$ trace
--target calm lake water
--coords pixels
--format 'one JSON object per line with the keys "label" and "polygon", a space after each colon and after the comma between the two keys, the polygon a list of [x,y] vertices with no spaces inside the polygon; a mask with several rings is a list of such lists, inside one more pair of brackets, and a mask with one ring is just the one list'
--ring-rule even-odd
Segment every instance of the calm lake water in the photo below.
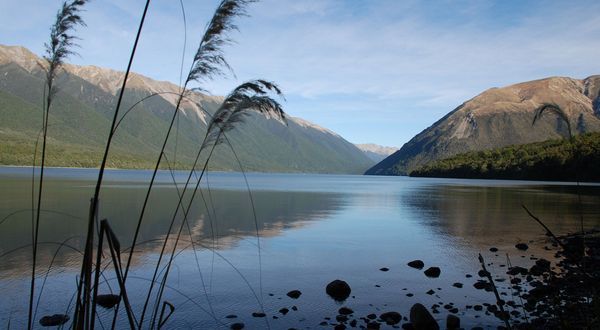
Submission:
{"label": "calm lake water", "polygon": [[[177,307],[166,328],[228,328],[231,323],[242,322],[250,329],[320,328],[324,317],[331,317],[333,323],[341,305],[352,308],[357,318],[372,313],[397,311],[405,317],[413,303],[420,302],[427,306],[452,303],[459,308],[463,326],[495,327],[501,323],[494,317],[464,309],[466,305],[494,303],[494,294],[472,288],[480,266],[476,257],[482,252],[492,273],[505,278],[506,253],[513,264],[530,264],[532,254],[550,257],[543,229],[520,208],[523,203],[558,235],[578,231],[581,213],[586,228],[600,227],[600,185],[580,186],[581,205],[574,184],[515,181],[430,179],[424,178],[290,174],[247,174],[250,194],[240,173],[209,173],[189,213],[189,229],[185,228],[163,298]],[[36,316],[60,313],[72,314],[72,300],[76,287],[89,203],[98,171],[89,169],[49,169],[44,186],[41,223],[37,289],[45,282]],[[26,325],[31,262],[31,168],[0,168],[0,323],[19,330]],[[168,172],[162,172],[150,200],[130,275],[127,285],[135,313],[139,316],[155,264],[186,176],[182,171],[175,174],[177,186]],[[108,219],[124,248],[129,247],[151,171],[110,170],[101,192],[99,217]],[[324,293],[326,284],[337,278],[347,281],[352,288],[352,296],[342,304],[335,302]],[[426,266],[441,267],[441,277],[433,279],[405,264],[414,259],[422,259]],[[107,293],[118,288],[112,268],[108,266],[100,292]],[[99,317],[104,328],[110,327],[111,313],[101,309]],[[525,253],[513,248],[517,242],[527,242],[531,248]],[[434,315],[443,326],[448,312],[440,307],[440,313]],[[296,289],[302,292],[300,299],[290,299],[285,293]],[[268,315],[264,318],[254,318],[251,314],[263,310]],[[179,216],[172,231],[176,233],[183,218]],[[119,327],[126,327],[126,317],[120,316]],[[291,310],[286,316],[278,312],[283,306]],[[499,290],[511,294],[504,281]],[[455,282],[464,283],[464,288],[452,287]],[[499,248],[497,254],[489,251],[491,246]],[[237,315],[236,319],[225,318],[231,314]]]}

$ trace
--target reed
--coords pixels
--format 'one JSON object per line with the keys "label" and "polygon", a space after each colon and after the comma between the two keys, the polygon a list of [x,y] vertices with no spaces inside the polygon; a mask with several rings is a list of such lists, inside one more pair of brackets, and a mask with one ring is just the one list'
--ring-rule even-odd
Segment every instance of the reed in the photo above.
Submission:
{"label": "reed", "polygon": [[[119,300],[124,302],[130,328],[143,328],[146,310],[155,284],[160,285],[152,313],[151,328],[162,328],[175,310],[175,306],[162,299],[165,288],[169,288],[168,281],[169,272],[177,254],[177,248],[186,224],[191,236],[187,217],[216,147],[224,142],[235,152],[225,134],[242,123],[250,113],[256,112],[285,122],[285,115],[280,103],[274,99],[273,95],[283,98],[282,92],[277,85],[266,80],[252,80],[239,85],[230,93],[212,116],[203,139],[200,143],[186,182],[182,190],[178,192],[178,199],[166,237],[162,240],[163,246],[152,279],[146,279],[150,284],[139,322],[135,316],[127,297],[126,282],[150,195],[162,160],[166,158],[165,151],[184,99],[188,99],[190,91],[206,91],[202,84],[218,76],[223,76],[232,71],[224,56],[223,47],[232,42],[228,34],[238,28],[233,22],[234,18],[246,15],[246,6],[256,0],[222,0],[205,30],[193,59],[191,67],[183,83],[149,183],[128,254],[127,262],[122,264],[120,244],[106,219],[98,222],[100,194],[108,157],[114,136],[122,120],[140,102],[161,92],[143,98],[122,114],[120,109],[129,75],[150,3],[147,0],[143,12],[118,97],[111,126],[106,143],[93,196],[90,201],[86,235],[80,274],[77,280],[77,289],[74,295],[73,329],[94,329],[96,320],[96,306],[101,277],[108,283],[104,273],[108,265],[102,266],[104,255],[103,246],[106,241],[119,287]],[[74,0],[64,3],[51,30],[50,42],[46,46],[45,87],[41,136],[41,159],[37,206],[32,210],[32,240],[33,260],[28,322],[28,329],[33,328],[36,265],[38,244],[40,215],[42,211],[43,184],[49,112],[57,92],[54,81],[65,59],[74,53],[77,38],[71,33],[77,25],[85,25],[79,14],[88,0]],[[171,249],[167,255],[167,244],[171,239],[170,234],[180,213],[184,215]],[[55,259],[61,249],[67,247],[69,238],[58,245],[44,278],[43,289]],[[236,269],[249,286],[262,308],[262,301],[241,273]],[[119,307],[118,303],[115,308],[112,327],[115,328]],[[190,235],[190,242],[211,250],[222,258],[219,254],[212,249],[194,241]],[[258,238],[258,227],[253,201],[251,200]],[[204,162],[198,171],[201,155],[206,155]],[[161,262],[168,254],[168,260],[161,270]],[[35,185],[32,183],[32,204],[34,201]],[[93,239],[97,234],[99,239],[96,247]],[[41,291],[37,300],[36,311],[41,299]],[[197,83],[200,87],[190,88],[191,83]],[[185,11],[180,0],[185,24]],[[195,186],[191,184],[194,175],[196,179]],[[241,162],[235,153],[236,160],[241,167]],[[202,195],[204,203],[208,211],[208,204]],[[184,207],[184,198],[190,198]],[[260,252],[260,241],[257,245]]]}
{"label": "reed", "polygon": [[70,2],[64,2],[61,8],[56,15],[56,19],[51,28],[49,43],[44,44],[46,53],[44,59],[46,63],[43,67],[45,71],[45,84],[43,106],[42,146],[41,153],[40,174],[38,188],[38,193],[35,219],[32,229],[32,239],[33,243],[32,260],[32,269],[28,313],[28,329],[33,328],[33,306],[35,291],[35,282],[40,216],[41,205],[43,190],[43,184],[47,139],[49,114],[55,96],[58,90],[54,84],[54,81],[62,65],[69,55],[75,54],[73,48],[78,45],[74,42],[78,39],[72,33],[77,26],[85,26],[85,23],[79,15],[87,0],[74,0]]}

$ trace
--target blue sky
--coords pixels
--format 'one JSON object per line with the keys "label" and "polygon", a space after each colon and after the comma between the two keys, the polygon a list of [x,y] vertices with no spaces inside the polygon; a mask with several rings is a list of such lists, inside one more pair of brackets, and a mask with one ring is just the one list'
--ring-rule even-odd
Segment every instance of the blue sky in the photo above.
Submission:
{"label": "blue sky", "polygon": [[[250,16],[237,19],[240,31],[231,34],[236,43],[226,48],[226,56],[236,76],[217,80],[203,86],[216,95],[223,95],[242,81],[254,78],[265,78],[277,82],[286,94],[285,110],[291,115],[301,117],[333,130],[354,143],[373,143],[398,147],[460,104],[487,89],[550,76],[566,76],[581,78],[600,73],[600,1],[438,1],[264,0],[249,7]],[[96,0],[89,3],[83,16],[88,26],[79,30],[80,42],[79,56],[70,58],[72,63],[108,67],[124,71],[144,0]],[[185,33],[179,2],[172,0],[153,0],[133,70],[153,78],[178,83]],[[38,54],[42,53],[55,13],[61,2],[52,0],[0,0],[0,44],[24,45]],[[184,0],[187,23],[187,46],[184,60],[186,71],[205,26],[218,2],[213,0],[201,1]]]}

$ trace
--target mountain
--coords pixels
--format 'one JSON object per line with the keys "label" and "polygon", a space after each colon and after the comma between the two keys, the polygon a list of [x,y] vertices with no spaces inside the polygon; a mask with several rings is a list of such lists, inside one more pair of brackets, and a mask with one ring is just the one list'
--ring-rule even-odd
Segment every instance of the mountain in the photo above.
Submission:
{"label": "mountain", "polygon": [[405,175],[431,162],[466,152],[486,150],[505,146],[530,143],[562,138],[568,135],[566,124],[551,113],[546,113],[533,127],[532,123],[535,109],[543,103],[554,103],[563,109],[568,117],[574,134],[600,131],[600,74],[581,80],[564,77],[554,77],[517,84],[501,88],[492,88],[464,103],[414,137],[399,150],[371,168],[365,173],[372,175]]}
{"label": "mountain", "polygon": [[374,144],[368,143],[370,144],[355,144],[355,146],[359,148],[364,154],[375,162],[379,162],[398,150],[397,148],[391,147],[382,146]]}
{"label": "mountain", "polygon": [[[247,171],[339,173],[362,173],[374,163],[355,146],[332,131],[298,118],[288,117],[286,123],[254,113],[227,136],[235,153],[225,143],[216,149],[209,166],[211,170],[239,170],[236,154]],[[100,162],[124,73],[94,66],[79,66],[67,64],[57,77],[55,84],[59,91],[50,110],[47,154],[49,166],[69,166],[96,167]],[[0,165],[32,165],[34,148],[42,126],[42,105],[44,86],[43,61],[24,47],[0,45],[0,149]],[[125,168],[150,168],[156,160],[177,100],[178,86],[168,82],[156,81],[139,74],[131,72],[122,103],[120,115],[127,113],[117,130],[109,159],[109,166]],[[178,168],[191,164],[205,133],[210,114],[215,112],[224,98],[190,92],[182,102],[181,111],[168,143],[164,166],[168,163]]]}

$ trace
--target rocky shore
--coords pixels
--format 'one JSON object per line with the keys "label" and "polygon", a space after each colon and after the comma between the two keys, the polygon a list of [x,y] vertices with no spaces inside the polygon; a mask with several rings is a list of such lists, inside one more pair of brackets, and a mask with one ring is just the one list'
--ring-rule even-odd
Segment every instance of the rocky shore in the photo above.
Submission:
{"label": "rocky shore", "polygon": [[[494,274],[486,268],[503,257],[498,248],[490,247],[489,251],[498,259],[485,261],[480,255],[481,269],[477,274],[465,274],[465,283],[459,282],[447,283],[458,289],[471,284],[476,289],[488,292],[493,303],[471,304],[467,301],[459,303],[439,301],[429,307],[417,302],[407,311],[390,310],[364,314],[355,311],[344,303],[352,294],[352,287],[343,280],[337,279],[330,282],[324,289],[324,294],[337,301],[341,307],[323,318],[318,325],[303,324],[301,328],[370,329],[394,328],[401,329],[468,329],[479,330],[483,327],[466,327],[461,324],[461,315],[474,314],[476,319],[480,316],[495,317],[499,321],[490,328],[507,329],[599,329],[600,323],[600,230],[583,234],[579,233],[560,237],[548,238],[542,249],[547,252],[546,258],[529,255],[530,267],[513,266],[507,252],[505,262],[497,267],[505,270],[503,274]],[[406,266],[422,272],[426,277],[437,278],[444,270],[434,266],[426,267],[422,260],[409,261]],[[284,307],[272,315],[265,313],[255,313],[252,317],[269,317],[277,319],[286,315],[291,310]],[[525,243],[519,243],[514,246],[515,251],[525,253],[530,247]],[[293,289],[286,296],[295,299],[301,299],[302,292]],[[245,329],[243,322],[234,322],[229,324],[231,329]],[[387,272],[388,267],[383,267],[378,271]],[[431,289],[427,294],[434,295],[436,290]],[[236,319],[236,315],[231,315],[231,319]]]}

